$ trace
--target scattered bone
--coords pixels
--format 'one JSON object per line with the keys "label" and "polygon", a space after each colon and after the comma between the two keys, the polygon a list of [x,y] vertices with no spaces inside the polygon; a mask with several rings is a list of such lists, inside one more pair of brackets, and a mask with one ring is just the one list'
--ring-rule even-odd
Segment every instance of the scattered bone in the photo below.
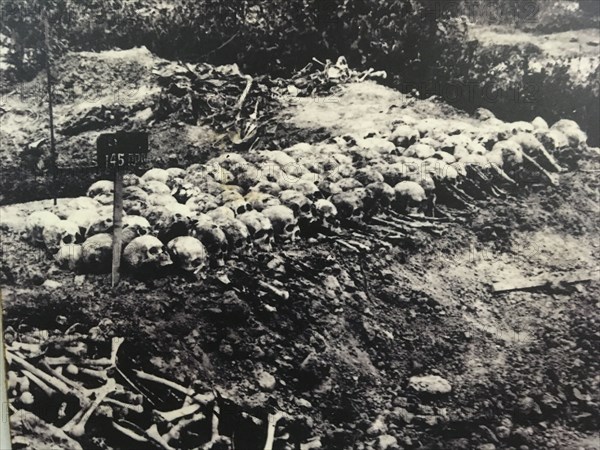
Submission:
{"label": "scattered bone", "polygon": [[280,420],[286,417],[284,413],[280,411],[276,411],[275,413],[268,415],[267,422],[267,435],[264,450],[273,450],[274,439],[275,437],[275,432],[277,424]]}
{"label": "scattered bone", "polygon": [[109,379],[106,385],[98,390],[96,398],[92,404],[87,408],[82,409],[79,413],[75,415],[73,419],[66,424],[62,429],[68,434],[75,437],[81,437],[85,432],[85,426],[90,417],[100,404],[111,391],[114,390],[116,383],[114,379]]}

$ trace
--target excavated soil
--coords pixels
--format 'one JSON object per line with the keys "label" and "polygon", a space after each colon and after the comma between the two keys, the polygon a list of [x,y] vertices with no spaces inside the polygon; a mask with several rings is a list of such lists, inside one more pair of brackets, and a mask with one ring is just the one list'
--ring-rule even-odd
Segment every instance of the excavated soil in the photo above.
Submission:
{"label": "excavated soil", "polygon": [[[598,449],[600,362],[600,285],[597,279],[572,286],[553,284],[533,291],[492,294],[493,282],[546,274],[562,274],[581,269],[597,270],[599,245],[597,240],[598,184],[593,163],[584,163],[578,171],[562,174],[559,187],[528,186],[516,197],[477,202],[476,213],[456,214],[457,220],[447,226],[443,237],[420,231],[393,245],[380,240],[374,227],[362,240],[346,230],[341,234],[365,245],[368,250],[354,251],[325,236],[277,247],[275,252],[231,259],[222,269],[208,271],[204,280],[190,280],[175,274],[144,282],[126,277],[113,293],[108,275],[87,275],[83,278],[56,268],[51,260],[22,241],[14,226],[34,204],[15,205],[2,208],[2,297],[5,326],[27,325],[52,330],[57,314],[91,327],[104,317],[114,320],[119,335],[127,338],[119,356],[124,369],[141,368],[186,384],[197,379],[251,403],[274,403],[287,412],[303,416],[325,450],[380,448],[379,435],[395,436],[398,448],[447,449],[497,448],[560,449]],[[280,145],[317,140],[350,132],[381,131],[401,108],[417,115],[451,118],[459,113],[439,104],[409,100],[392,90],[370,83],[349,85],[330,102],[306,101],[284,106],[273,141]],[[407,388],[412,375],[438,375],[451,382],[452,392],[443,396],[422,396]],[[190,136],[207,135],[186,126],[184,130],[157,127],[154,138],[178,151],[186,148]],[[266,394],[258,387],[257,373],[264,369],[276,378],[275,390]],[[287,300],[259,289],[261,279],[289,292]],[[89,438],[83,448],[108,448],[106,442]],[[63,284],[53,291],[41,285],[46,278]],[[177,156],[191,164],[182,150]]]}

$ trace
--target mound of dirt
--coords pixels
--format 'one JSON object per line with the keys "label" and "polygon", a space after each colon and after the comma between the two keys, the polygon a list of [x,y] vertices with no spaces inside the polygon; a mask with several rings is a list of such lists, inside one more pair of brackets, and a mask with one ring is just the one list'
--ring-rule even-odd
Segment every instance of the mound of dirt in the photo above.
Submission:
{"label": "mound of dirt", "polygon": [[[489,287],[496,281],[598,266],[596,183],[584,170],[596,170],[584,164],[581,171],[562,174],[560,187],[530,187],[512,198],[476,201],[477,208],[447,226],[442,238],[417,229],[404,239],[389,242],[372,226],[360,235],[347,228],[338,236],[320,236],[277,247],[274,252],[232,257],[223,268],[208,271],[204,280],[191,280],[179,275],[145,281],[125,278],[114,292],[106,275],[76,276],[58,269],[51,260],[22,241],[18,233],[2,229],[2,297],[6,326],[54,329],[57,314],[90,327],[107,317],[115,323],[115,332],[126,339],[120,357],[124,370],[141,369],[187,385],[197,380],[228,393],[240,402],[273,406],[304,419],[304,426],[320,438],[321,448],[363,450],[378,448],[463,449],[590,448],[599,424],[600,405],[597,400],[599,360],[599,280],[573,286],[551,285],[538,290],[495,295]],[[356,132],[386,132],[399,113],[450,121],[465,116],[437,101],[416,101],[370,82],[341,87],[337,102],[293,101],[276,118],[277,127],[267,133],[269,148]],[[157,161],[180,160],[189,165],[218,150],[218,137],[200,126],[164,122],[152,129]],[[443,380],[443,391],[422,392],[411,387],[411,377]],[[101,436],[92,436],[84,448],[111,448]],[[10,210],[16,220],[35,205],[15,205]],[[76,137],[90,140],[94,133],[87,130]],[[47,280],[60,283],[59,289],[50,289]],[[340,241],[352,241],[358,244],[349,247]]]}

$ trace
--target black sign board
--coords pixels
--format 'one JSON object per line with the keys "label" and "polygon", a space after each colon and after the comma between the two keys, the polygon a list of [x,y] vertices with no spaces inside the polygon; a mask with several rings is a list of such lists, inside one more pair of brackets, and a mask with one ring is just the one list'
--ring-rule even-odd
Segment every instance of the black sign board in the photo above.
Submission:
{"label": "black sign board", "polygon": [[97,161],[99,170],[108,170],[112,171],[116,169],[121,170],[135,168],[143,164],[147,161],[148,147],[148,133],[144,132],[118,132],[101,134],[97,140]]}

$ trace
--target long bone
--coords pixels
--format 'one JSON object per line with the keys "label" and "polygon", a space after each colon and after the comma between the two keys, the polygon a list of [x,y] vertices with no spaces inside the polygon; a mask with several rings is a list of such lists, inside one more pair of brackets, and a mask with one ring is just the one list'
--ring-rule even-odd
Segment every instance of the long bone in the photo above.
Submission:
{"label": "long bone", "polygon": [[46,395],[50,397],[54,395],[56,391],[43,381],[39,378],[30,372],[26,370],[22,370],[23,375],[29,379],[41,389]]}
{"label": "long bone", "polygon": [[13,353],[6,351],[6,357],[9,364],[13,361],[29,372],[38,377],[38,378],[64,395],[73,395],[73,392],[65,382],[57,378],[47,374],[34,366],[21,357]]}
{"label": "long bone", "polygon": [[106,385],[98,389],[96,398],[92,404],[88,407],[83,409],[78,413],[62,428],[66,433],[75,437],[81,437],[85,432],[85,425],[91,416],[108,394],[114,390],[116,386],[116,381],[113,379],[109,379]]}
{"label": "long bone", "polygon": [[276,426],[278,421],[286,417],[286,414],[280,411],[275,411],[275,413],[268,415],[267,422],[267,436],[264,448],[264,450],[272,450],[274,442]]}

